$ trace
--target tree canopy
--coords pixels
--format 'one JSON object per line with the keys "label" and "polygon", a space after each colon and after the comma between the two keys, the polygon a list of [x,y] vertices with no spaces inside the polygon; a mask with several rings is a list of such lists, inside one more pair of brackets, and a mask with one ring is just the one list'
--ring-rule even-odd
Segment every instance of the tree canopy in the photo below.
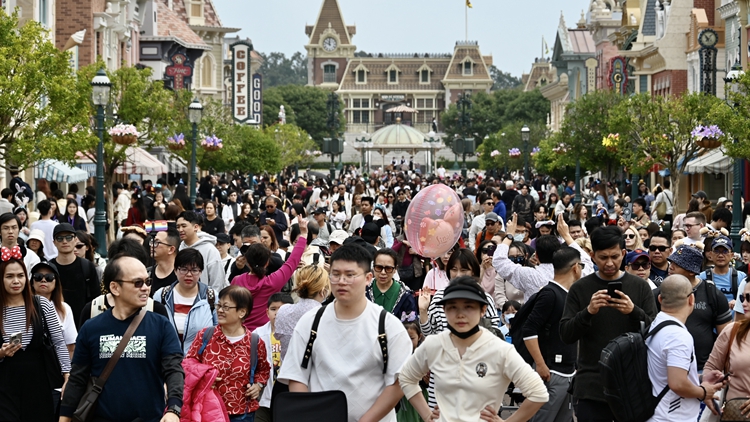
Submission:
{"label": "tree canopy", "polygon": [[263,76],[263,87],[268,88],[286,85],[305,85],[307,82],[307,58],[301,52],[297,52],[288,58],[282,52],[263,53],[259,53],[263,60],[258,72]]}
{"label": "tree canopy", "polygon": [[[287,124],[294,124],[307,133],[320,145],[323,138],[331,136],[327,126],[328,114],[327,102],[330,92],[316,87],[291,85],[284,85],[264,90],[264,99],[263,118],[265,126],[271,126],[278,122],[278,116],[280,105],[285,106]],[[340,113],[341,128],[345,127],[344,116]]]}

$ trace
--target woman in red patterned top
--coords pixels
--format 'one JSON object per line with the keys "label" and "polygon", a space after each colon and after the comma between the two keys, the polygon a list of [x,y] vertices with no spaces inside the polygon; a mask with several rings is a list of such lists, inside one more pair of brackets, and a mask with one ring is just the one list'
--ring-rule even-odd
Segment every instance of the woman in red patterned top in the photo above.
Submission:
{"label": "woman in red patterned top", "polygon": [[257,341],[257,361],[254,380],[249,380],[251,369],[251,332],[244,327],[243,320],[249,315],[253,305],[253,297],[248,289],[238,286],[228,286],[219,292],[219,303],[216,308],[218,316],[218,327],[209,341],[202,355],[198,355],[202,342],[204,329],[196,337],[186,355],[186,359],[195,359],[202,363],[214,366],[219,371],[214,386],[224,401],[231,421],[240,420],[247,414],[243,422],[252,422],[255,412],[259,407],[258,401],[270,377],[270,368],[266,356],[266,348],[262,340]]}

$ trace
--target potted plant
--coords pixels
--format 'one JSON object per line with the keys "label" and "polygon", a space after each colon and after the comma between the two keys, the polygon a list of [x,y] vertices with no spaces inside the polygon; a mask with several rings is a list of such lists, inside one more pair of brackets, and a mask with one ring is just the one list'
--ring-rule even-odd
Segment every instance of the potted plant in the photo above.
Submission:
{"label": "potted plant", "polygon": [[724,135],[724,134],[717,125],[707,125],[709,126],[698,125],[693,130],[691,134],[697,145],[703,148],[710,149],[716,148],[721,145],[721,139]]}
{"label": "potted plant", "polygon": [[111,137],[113,142],[122,145],[130,145],[136,143],[139,133],[134,125],[124,124],[118,124],[110,129],[108,132]]}
{"label": "potted plant", "polygon": [[167,144],[169,149],[174,151],[178,151],[184,149],[185,145],[184,134],[180,133],[179,135],[172,136],[167,139]]}
{"label": "potted plant", "polygon": [[521,153],[520,149],[516,148],[511,148],[513,149],[509,149],[509,156],[512,158],[517,158],[521,156]]}
{"label": "potted plant", "polygon": [[201,146],[207,151],[217,151],[223,147],[222,140],[214,135],[212,136],[208,136],[201,142]]}

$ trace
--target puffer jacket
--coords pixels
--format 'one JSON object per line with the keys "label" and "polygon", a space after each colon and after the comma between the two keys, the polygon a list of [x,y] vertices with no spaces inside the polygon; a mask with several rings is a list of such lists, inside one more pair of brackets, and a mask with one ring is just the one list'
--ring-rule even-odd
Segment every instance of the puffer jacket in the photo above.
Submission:
{"label": "puffer jacket", "polygon": [[204,421],[209,422],[220,421],[229,422],[228,414],[223,401],[216,390],[211,387],[215,380],[218,374],[218,370],[212,366],[201,363],[196,358],[187,358],[182,363],[185,374],[183,401],[180,420],[183,422],[200,422]]}
{"label": "puffer jacket", "polygon": [[[217,315],[215,309],[212,311],[207,299],[208,286],[201,282],[198,283],[199,291],[194,303],[187,316],[183,332],[184,333],[182,342],[183,352],[186,355],[193,341],[198,333],[205,328],[218,325]],[[176,281],[171,286],[165,297],[165,303],[162,303],[162,288],[158,290],[154,293],[154,300],[163,304],[167,309],[170,322],[178,333],[174,318],[175,307],[174,302],[174,289],[178,282]],[[218,292],[214,290],[214,298],[215,304],[218,303]]]}

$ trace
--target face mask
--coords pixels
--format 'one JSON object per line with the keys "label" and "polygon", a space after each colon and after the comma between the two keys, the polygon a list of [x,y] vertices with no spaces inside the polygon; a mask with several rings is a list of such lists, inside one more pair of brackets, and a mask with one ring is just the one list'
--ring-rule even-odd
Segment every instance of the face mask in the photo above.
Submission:
{"label": "face mask", "polygon": [[382,219],[378,216],[377,215],[373,216],[373,221],[376,221]]}
{"label": "face mask", "polygon": [[519,233],[521,234],[514,234],[513,239],[514,237],[514,241],[523,242],[524,238],[525,238],[525,234],[523,233]]}
{"label": "face mask", "polygon": [[461,339],[466,339],[479,332],[480,330],[479,325],[474,326],[473,328],[465,332],[459,332],[453,327],[449,324],[447,324],[448,328],[452,334]]}
{"label": "face mask", "polygon": [[516,314],[514,313],[510,314],[505,314],[504,313],[503,318],[506,324],[510,324],[512,321]]}
{"label": "face mask", "polygon": [[327,198],[327,196],[323,196],[322,199],[322,200],[326,200]]}

